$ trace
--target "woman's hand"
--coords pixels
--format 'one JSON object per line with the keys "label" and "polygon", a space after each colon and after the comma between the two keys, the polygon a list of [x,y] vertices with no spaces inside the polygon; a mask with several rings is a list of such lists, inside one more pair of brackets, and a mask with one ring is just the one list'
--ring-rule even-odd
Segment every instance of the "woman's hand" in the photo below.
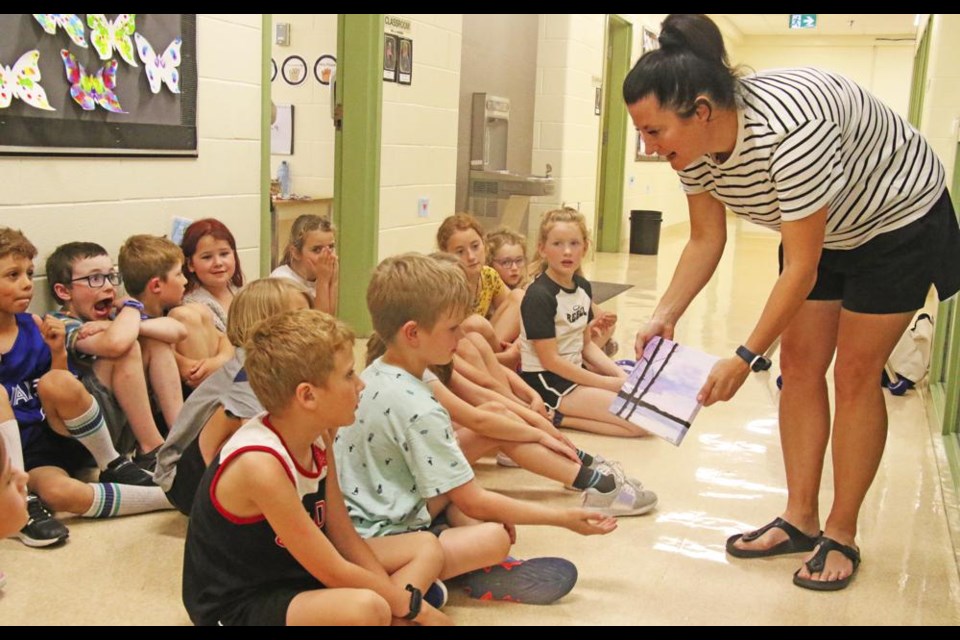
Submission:
{"label": "woman's hand", "polygon": [[697,398],[704,406],[709,406],[718,401],[725,401],[731,399],[742,385],[751,371],[749,367],[738,355],[718,361],[713,367],[704,385],[699,392]]}
{"label": "woman's hand", "polygon": [[651,318],[637,332],[635,344],[635,357],[639,360],[643,353],[646,344],[652,337],[659,336],[666,339],[673,339],[674,331],[674,325],[655,318]]}

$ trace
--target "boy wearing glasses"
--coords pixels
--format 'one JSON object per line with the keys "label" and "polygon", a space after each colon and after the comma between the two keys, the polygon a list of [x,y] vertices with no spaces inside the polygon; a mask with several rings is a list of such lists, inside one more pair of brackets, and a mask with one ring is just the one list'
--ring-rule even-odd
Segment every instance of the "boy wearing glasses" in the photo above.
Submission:
{"label": "boy wearing glasses", "polygon": [[47,259],[45,268],[52,296],[63,305],[55,316],[63,320],[66,331],[66,344],[70,368],[100,405],[117,450],[126,455],[138,447],[143,467],[148,467],[151,459],[155,461],[155,451],[163,442],[152,412],[147,380],[155,384],[155,392],[165,392],[172,371],[175,389],[179,394],[179,377],[175,362],[169,354],[169,344],[183,338],[184,326],[172,318],[147,318],[143,303],[131,297],[119,295],[120,276],[105,249],[96,243],[72,242],[59,246]]}
{"label": "boy wearing glasses", "polygon": [[[65,511],[89,517],[107,517],[170,508],[161,490],[153,485],[150,477],[116,451],[99,405],[81,383],[68,371],[64,322],[49,315],[44,318],[28,313],[27,308],[32,300],[35,248],[21,232],[0,226],[0,432],[15,468],[29,472],[27,507],[29,520],[17,535],[24,544],[34,547],[50,546],[68,538],[68,529],[51,515],[51,511]],[[70,476],[95,463],[101,471],[99,483],[86,483]]]}

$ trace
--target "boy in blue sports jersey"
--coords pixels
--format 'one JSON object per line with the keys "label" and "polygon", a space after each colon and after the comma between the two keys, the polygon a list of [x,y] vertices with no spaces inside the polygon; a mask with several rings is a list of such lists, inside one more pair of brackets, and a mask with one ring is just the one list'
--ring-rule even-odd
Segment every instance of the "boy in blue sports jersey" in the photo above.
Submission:
{"label": "boy in blue sports jersey", "polygon": [[[4,440],[14,468],[29,472],[27,507],[30,518],[17,536],[28,546],[49,546],[68,538],[67,528],[55,519],[41,498],[55,511],[65,511],[89,517],[106,517],[170,507],[161,490],[152,484],[150,477],[118,454],[106,429],[99,405],[67,368],[64,324],[49,314],[43,319],[26,312],[33,296],[33,259],[38,251],[19,230],[0,228],[0,381],[12,411],[0,411],[0,435]],[[82,469],[95,464],[101,471],[99,483],[85,483],[71,477]]]}

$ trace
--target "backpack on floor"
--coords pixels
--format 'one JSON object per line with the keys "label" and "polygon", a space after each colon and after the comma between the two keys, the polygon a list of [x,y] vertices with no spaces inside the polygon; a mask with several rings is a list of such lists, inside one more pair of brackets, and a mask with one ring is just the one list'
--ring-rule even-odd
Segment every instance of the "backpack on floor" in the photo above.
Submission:
{"label": "backpack on floor", "polygon": [[[913,323],[901,337],[890,356],[887,363],[887,367],[895,376],[888,375],[888,371],[884,370],[883,383],[898,396],[923,380],[927,374],[930,362],[933,333],[933,322],[931,316],[926,313],[920,313],[915,318]],[[896,393],[898,389],[902,389],[901,393]],[[900,380],[891,379],[895,377]]]}

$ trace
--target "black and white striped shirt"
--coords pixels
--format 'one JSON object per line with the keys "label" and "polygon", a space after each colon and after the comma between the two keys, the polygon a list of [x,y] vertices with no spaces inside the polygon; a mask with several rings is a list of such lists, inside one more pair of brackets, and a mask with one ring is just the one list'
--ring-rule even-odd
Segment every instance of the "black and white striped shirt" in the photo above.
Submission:
{"label": "black and white striped shirt", "polygon": [[946,188],[944,168],[927,142],[908,122],[853,82],[841,76],[820,70],[805,68],[763,72],[741,80],[737,141],[731,156],[721,163],[706,155],[678,173],[687,194],[708,192],[737,214],[778,231],[781,222],[801,219],[828,205],[825,249],[848,249],[860,246],[875,236],[900,228],[924,216]]}

